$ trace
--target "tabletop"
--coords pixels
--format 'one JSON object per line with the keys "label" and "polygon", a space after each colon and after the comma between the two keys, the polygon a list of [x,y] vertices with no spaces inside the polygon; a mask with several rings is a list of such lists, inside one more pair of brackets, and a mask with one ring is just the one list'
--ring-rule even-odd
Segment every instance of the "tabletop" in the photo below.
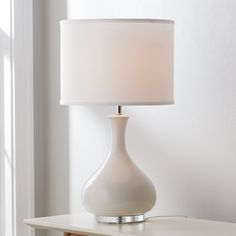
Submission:
{"label": "tabletop", "polygon": [[81,235],[94,236],[102,235],[107,236],[178,236],[236,236],[236,224],[224,222],[214,221],[193,218],[183,217],[155,217],[147,219],[146,221],[141,223],[119,224],[96,223],[93,215],[88,213],[83,213],[81,214],[76,214],[53,216],[29,219],[25,219],[24,223],[32,227],[37,228],[53,230]]}

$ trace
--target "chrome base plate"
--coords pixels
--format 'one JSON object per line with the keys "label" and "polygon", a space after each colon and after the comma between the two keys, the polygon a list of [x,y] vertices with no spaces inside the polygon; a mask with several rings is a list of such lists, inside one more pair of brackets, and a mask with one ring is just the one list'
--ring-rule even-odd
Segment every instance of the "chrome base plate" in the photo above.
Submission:
{"label": "chrome base plate", "polygon": [[96,216],[96,221],[100,223],[112,223],[117,224],[132,223],[143,222],[145,219],[145,215],[141,214],[141,215],[124,216]]}

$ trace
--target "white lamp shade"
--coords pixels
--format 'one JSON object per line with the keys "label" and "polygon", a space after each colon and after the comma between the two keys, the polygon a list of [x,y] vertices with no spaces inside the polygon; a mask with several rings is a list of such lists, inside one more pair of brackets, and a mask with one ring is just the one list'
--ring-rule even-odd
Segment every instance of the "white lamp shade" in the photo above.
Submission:
{"label": "white lamp shade", "polygon": [[61,22],[61,104],[73,105],[74,104],[96,104],[119,105],[150,105],[169,104],[173,103],[173,48],[174,22],[167,20],[123,19],[107,19],[105,20],[66,20]]}

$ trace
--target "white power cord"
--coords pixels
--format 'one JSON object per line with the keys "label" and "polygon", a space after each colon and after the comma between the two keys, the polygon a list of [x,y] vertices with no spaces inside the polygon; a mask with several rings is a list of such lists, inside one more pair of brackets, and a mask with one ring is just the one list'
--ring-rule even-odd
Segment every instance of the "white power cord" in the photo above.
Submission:
{"label": "white power cord", "polygon": [[188,216],[182,215],[162,215],[158,216],[153,216],[145,218],[145,221],[149,221],[147,220],[158,218],[156,219],[161,218],[170,218],[177,217],[188,218]]}

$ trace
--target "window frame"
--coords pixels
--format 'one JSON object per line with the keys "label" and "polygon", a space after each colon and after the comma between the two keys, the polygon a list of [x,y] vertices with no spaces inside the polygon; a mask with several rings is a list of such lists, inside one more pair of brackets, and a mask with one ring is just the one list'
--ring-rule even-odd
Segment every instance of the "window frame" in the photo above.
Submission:
{"label": "window frame", "polygon": [[16,236],[33,236],[34,234],[33,230],[23,224],[23,219],[34,217],[34,119],[33,106],[34,102],[33,85],[33,0],[13,0],[14,9],[13,19],[14,29],[13,51],[14,69],[14,114],[14,139],[15,179],[15,228]]}
{"label": "window frame", "polygon": [[[10,53],[9,57],[10,65],[10,76],[11,84],[10,88],[11,96],[11,108],[10,117],[12,125],[11,139],[10,144],[12,148],[11,179],[12,187],[12,205],[13,209],[12,214],[12,236],[34,236],[34,230],[23,224],[23,219],[34,217],[35,212],[34,207],[34,122],[33,102],[34,100],[33,85],[33,0],[10,0],[10,17],[9,21],[10,27],[10,35],[9,39]],[[0,112],[3,112],[4,106],[4,97],[2,102],[0,100]],[[3,142],[4,142],[2,133],[0,133],[0,144],[3,149]],[[0,198],[0,205],[4,204],[4,199]],[[5,161],[1,151],[1,156],[0,161]],[[4,173],[4,166],[0,165],[2,169],[0,173]],[[5,215],[0,215],[4,219]],[[2,187],[3,193],[4,194],[4,187]],[[0,114],[3,118],[4,114]],[[5,184],[3,180],[1,184]]]}

